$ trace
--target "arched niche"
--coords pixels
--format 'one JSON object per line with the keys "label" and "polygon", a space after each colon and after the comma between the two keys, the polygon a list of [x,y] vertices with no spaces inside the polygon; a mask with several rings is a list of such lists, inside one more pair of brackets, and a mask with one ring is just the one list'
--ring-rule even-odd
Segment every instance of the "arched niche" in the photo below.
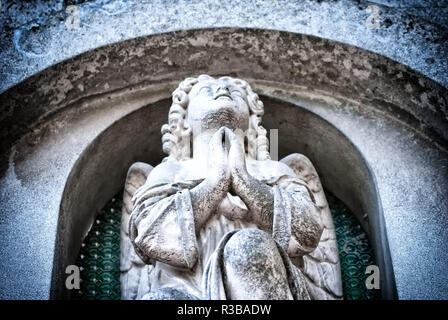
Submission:
{"label": "arched niche", "polygon": [[[67,211],[59,210],[73,201],[86,202],[78,207],[88,208],[97,195],[94,191],[82,197],[68,190],[90,189],[83,179],[86,174],[97,178],[104,192],[95,210],[101,207],[124,177],[125,168],[129,165],[118,158],[110,158],[111,165],[93,166],[102,162],[85,154],[107,154],[120,151],[121,136],[111,136],[110,149],[104,149],[99,141],[107,138],[107,132],[121,123],[129,113],[142,107],[151,108],[170,96],[171,92],[183,78],[204,73],[212,75],[228,75],[246,79],[267,103],[265,122],[271,128],[278,127],[281,140],[284,128],[300,127],[302,136],[313,136],[315,145],[308,144],[299,135],[291,136],[290,145],[280,145],[280,156],[293,151],[306,153],[317,166],[326,187],[347,204],[369,231],[373,246],[386,249],[376,251],[378,264],[382,265],[383,289],[396,286],[399,299],[423,299],[446,298],[448,290],[445,266],[448,260],[446,234],[448,205],[447,132],[446,109],[448,98],[448,89],[407,67],[380,55],[342,43],[302,34],[271,30],[224,28],[172,32],[136,38],[102,47],[64,61],[28,78],[0,95],[0,104],[5,110],[0,120],[0,203],[2,221],[0,234],[5,240],[0,248],[0,258],[8,262],[1,265],[0,296],[4,299],[44,299],[63,296],[59,289],[65,274],[63,264],[72,260],[78,243],[66,241],[75,235],[82,239],[95,212],[88,213],[83,225],[70,220]],[[159,127],[155,112],[147,122],[149,133],[157,136],[154,154],[140,150],[150,163],[156,164],[161,158]],[[288,111],[287,122],[272,116],[268,96],[279,102],[289,102],[292,109],[302,109],[301,118]],[[342,133],[348,143],[320,150],[323,141],[328,141]],[[327,129],[327,121],[336,129],[313,134],[316,123]],[[158,119],[166,119],[168,99]],[[110,176],[107,184],[102,179],[102,170]],[[386,297],[394,297],[394,290],[386,290]],[[306,117],[307,110],[320,119]],[[364,220],[365,213],[369,219],[368,229]],[[337,167],[336,161],[348,160]],[[112,161],[119,162],[112,171]],[[128,155],[138,157],[128,149]],[[333,167],[324,165],[334,161]],[[137,159],[126,158],[129,163]]]}
{"label": "arched niche", "polygon": [[[147,105],[119,119],[98,135],[83,151],[72,168],[65,186],[60,207],[52,281],[52,298],[69,298],[71,293],[64,288],[64,270],[67,265],[74,264],[82,242],[93,222],[96,214],[123,186],[127,170],[133,162],[142,161],[156,166],[162,159],[160,127],[166,122],[170,99],[162,99],[157,102]],[[267,96],[260,96],[265,105],[264,126],[268,129],[279,129],[279,159],[291,153],[300,152],[309,157],[316,167],[325,188],[338,197],[353,211],[370,238],[381,273],[382,298],[396,298],[396,290],[381,206],[374,175],[368,164],[359,150],[344,134],[333,125],[318,115],[300,106],[280,99]]]}

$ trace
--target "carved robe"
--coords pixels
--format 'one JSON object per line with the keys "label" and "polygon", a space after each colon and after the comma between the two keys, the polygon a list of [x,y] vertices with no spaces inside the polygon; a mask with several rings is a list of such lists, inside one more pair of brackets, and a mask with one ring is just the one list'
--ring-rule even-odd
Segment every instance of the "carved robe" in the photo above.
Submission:
{"label": "carved robe", "polygon": [[[240,198],[228,193],[211,217],[199,231],[195,229],[193,212],[189,190],[199,184],[202,180],[186,180],[152,186],[145,194],[146,200],[132,212],[129,222],[129,237],[134,246],[135,251],[144,262],[153,266],[149,271],[148,277],[150,294],[168,288],[184,294],[181,298],[202,299],[226,299],[222,268],[223,251],[227,242],[238,230],[246,228],[260,228],[253,223],[240,219],[231,220],[227,217],[246,216],[248,208]],[[288,277],[291,292],[294,299],[310,299],[308,282],[299,267],[303,264],[302,256],[313,251],[319,243],[323,228],[319,212],[312,193],[306,182],[294,175],[274,172],[259,172],[252,176],[272,187],[274,198],[274,206],[272,226],[269,230],[263,230],[269,233],[276,242]]]}

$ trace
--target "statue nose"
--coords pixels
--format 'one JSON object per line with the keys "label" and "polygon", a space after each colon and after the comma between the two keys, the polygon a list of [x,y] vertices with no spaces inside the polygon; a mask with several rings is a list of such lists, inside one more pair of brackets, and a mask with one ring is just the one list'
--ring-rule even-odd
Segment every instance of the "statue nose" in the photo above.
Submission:
{"label": "statue nose", "polygon": [[223,92],[225,93],[229,93],[229,89],[225,86],[218,86],[216,92],[217,93]]}
{"label": "statue nose", "polygon": [[230,92],[230,90],[226,87],[222,86],[218,86],[214,95],[214,99],[216,99],[222,96],[225,96],[231,99],[232,99]]}

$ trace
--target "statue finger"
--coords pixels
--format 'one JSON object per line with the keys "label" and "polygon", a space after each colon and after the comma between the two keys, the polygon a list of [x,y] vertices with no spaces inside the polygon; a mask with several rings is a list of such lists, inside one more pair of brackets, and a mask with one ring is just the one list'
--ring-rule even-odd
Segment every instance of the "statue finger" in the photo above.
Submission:
{"label": "statue finger", "polygon": [[227,138],[228,138],[230,142],[234,142],[237,141],[237,138],[234,132],[229,128],[225,127],[225,134]]}
{"label": "statue finger", "polygon": [[232,152],[236,152],[240,151],[240,143],[236,135],[232,130],[228,129],[226,131],[226,137],[228,138],[230,145],[229,151],[232,150]]}
{"label": "statue finger", "polygon": [[212,137],[210,141],[211,146],[217,148],[220,146],[222,147],[222,142],[223,138],[224,128],[220,128]]}

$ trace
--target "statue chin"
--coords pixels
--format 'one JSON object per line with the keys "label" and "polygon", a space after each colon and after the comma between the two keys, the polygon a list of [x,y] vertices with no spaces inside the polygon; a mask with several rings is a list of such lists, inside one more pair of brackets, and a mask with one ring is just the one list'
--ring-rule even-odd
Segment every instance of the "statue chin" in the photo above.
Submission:
{"label": "statue chin", "polygon": [[[208,111],[203,117],[201,121],[202,128],[206,129],[210,129],[219,128],[223,126],[227,126],[231,129],[235,129],[241,127],[241,123],[244,121],[243,116],[236,113],[236,108],[231,104],[223,104],[218,107]],[[245,119],[245,122],[248,123],[248,119]]]}

